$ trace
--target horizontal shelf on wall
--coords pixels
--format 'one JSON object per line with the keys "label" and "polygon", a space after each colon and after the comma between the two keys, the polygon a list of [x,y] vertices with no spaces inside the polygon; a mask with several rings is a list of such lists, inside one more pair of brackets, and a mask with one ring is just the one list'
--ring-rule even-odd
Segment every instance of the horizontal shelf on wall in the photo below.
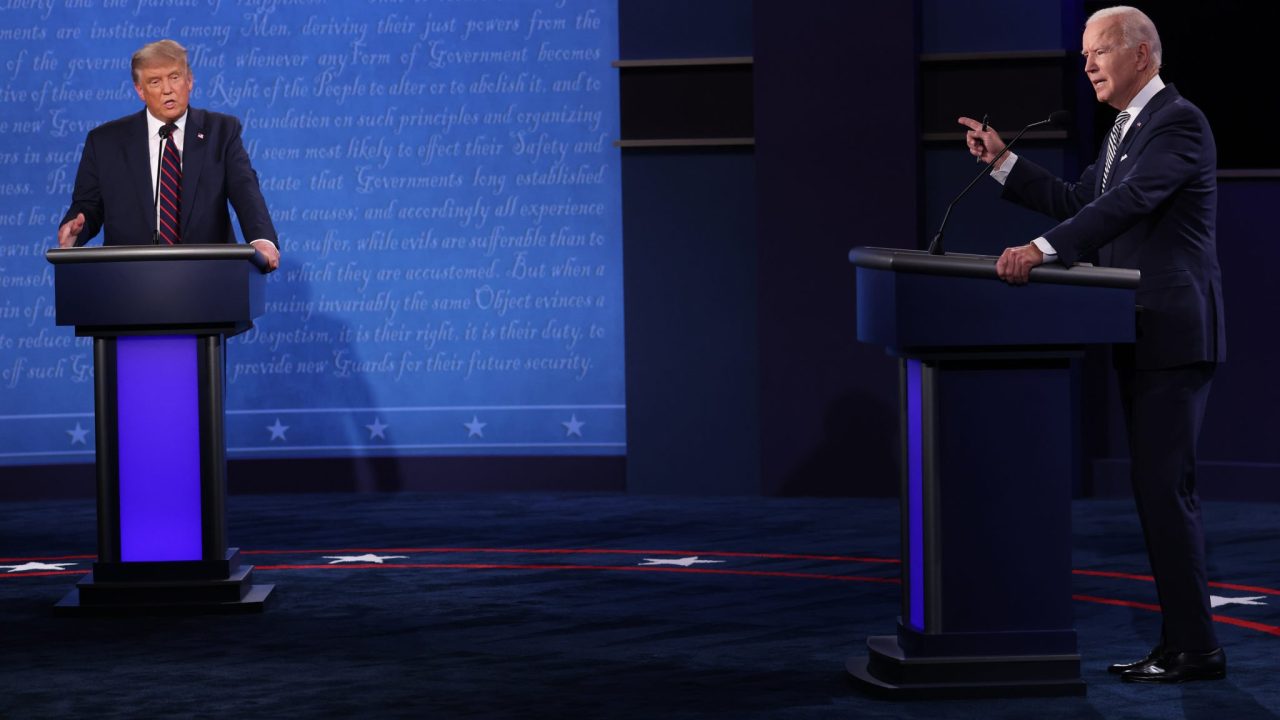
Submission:
{"label": "horizontal shelf on wall", "polygon": [[[940,53],[920,56],[919,72],[922,134],[926,141],[954,139],[961,130],[956,120],[961,115],[981,120],[985,115],[1002,134],[1008,136],[1027,124],[1039,120],[1060,109],[1075,110],[1077,105],[1077,88],[1081,65],[1079,59],[1066,50],[1016,52]],[[1066,132],[1048,130],[1059,134],[1027,134],[1043,140],[1066,139]]]}
{"label": "horizontal shelf on wall", "polygon": [[683,147],[745,145],[753,144],[754,131],[753,108],[753,58],[746,56],[725,57],[628,59],[612,62],[619,72],[620,116],[620,138],[614,145],[621,147]]}
{"label": "horizontal shelf on wall", "polygon": [[[1022,136],[1020,143],[1031,141],[1053,141],[1064,140],[1069,137],[1069,132],[1062,130],[1050,130],[1046,131],[1029,131]],[[922,141],[929,142],[964,143],[966,136],[963,130],[954,132],[928,132],[921,134]],[[1005,135],[1010,138],[1017,132],[1004,131]]]}
{"label": "horizontal shelf on wall", "polygon": [[753,58],[749,56],[743,57],[711,57],[689,58],[640,59],[630,60],[616,60],[611,63],[613,67],[618,68],[680,67],[718,65],[753,65]]}
{"label": "horizontal shelf on wall", "polygon": [[612,146],[623,148],[691,147],[754,146],[756,140],[749,138],[677,138],[633,140],[615,140]]}
{"label": "horizontal shelf on wall", "polygon": [[1034,60],[1059,60],[1072,56],[1071,52],[1064,50],[1040,50],[1034,51],[967,52],[961,53],[932,53],[919,55],[920,63],[988,62],[993,61],[1006,62],[1011,61]]}
{"label": "horizontal shelf on wall", "polygon": [[1221,179],[1273,179],[1280,178],[1280,168],[1261,168],[1257,169],[1219,169],[1216,176]]}

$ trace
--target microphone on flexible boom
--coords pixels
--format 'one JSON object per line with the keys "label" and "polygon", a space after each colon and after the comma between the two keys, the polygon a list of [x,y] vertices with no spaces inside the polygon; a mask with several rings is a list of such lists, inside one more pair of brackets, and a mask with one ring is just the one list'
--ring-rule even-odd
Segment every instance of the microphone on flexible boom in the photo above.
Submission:
{"label": "microphone on flexible boom", "polygon": [[1001,150],[947,207],[939,227],[928,248],[929,255],[945,255],[943,239],[945,227],[952,209],[956,204],[977,182],[980,178],[989,173],[991,169],[1003,156],[1028,130],[1046,125],[1064,126],[1070,122],[1071,116],[1069,112],[1062,110],[1051,113],[1047,119],[1034,122],[1027,125]]}

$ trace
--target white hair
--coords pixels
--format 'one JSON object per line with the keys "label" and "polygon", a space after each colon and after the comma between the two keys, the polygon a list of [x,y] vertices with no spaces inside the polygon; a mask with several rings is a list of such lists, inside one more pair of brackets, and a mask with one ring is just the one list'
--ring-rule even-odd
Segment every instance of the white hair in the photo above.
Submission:
{"label": "white hair", "polygon": [[1126,47],[1133,48],[1144,42],[1148,45],[1154,64],[1158,69],[1162,64],[1162,45],[1155,25],[1147,15],[1136,8],[1128,6],[1115,6],[1096,11],[1086,20],[1086,26],[1096,21],[1114,17],[1119,19],[1119,25],[1122,39]]}

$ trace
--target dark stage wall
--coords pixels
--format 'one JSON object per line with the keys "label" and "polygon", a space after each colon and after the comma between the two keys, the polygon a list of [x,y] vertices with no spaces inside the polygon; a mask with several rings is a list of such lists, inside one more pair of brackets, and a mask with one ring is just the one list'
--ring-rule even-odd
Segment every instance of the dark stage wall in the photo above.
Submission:
{"label": "dark stage wall", "polygon": [[[1260,66],[1280,9],[1234,0],[1215,2],[1131,2],[1149,14],[1160,30],[1164,53],[1162,77],[1204,110],[1214,128],[1219,154],[1218,249],[1223,275],[1229,357],[1215,377],[1199,448],[1204,497],[1280,500],[1280,449],[1272,440],[1280,430],[1280,391],[1266,377],[1277,348],[1272,309],[1280,302],[1280,290],[1270,278],[1280,257],[1280,247],[1270,240],[1270,211],[1280,200],[1280,151],[1262,124],[1277,111],[1277,101],[1269,92],[1248,101],[1248,112],[1241,112],[1243,99],[1219,82],[1226,57],[1243,67]],[[1050,108],[1019,106],[1019,98],[1042,97],[1049,86],[1076,120],[1070,136],[1028,143],[1025,154],[1070,176],[1092,161],[1116,112],[1098,105],[1080,81],[1079,34],[1087,14],[1113,3],[1068,1],[1029,4],[1006,0],[971,6],[932,0],[922,3],[923,71],[953,81],[947,89],[948,106],[935,98],[923,100],[927,228],[934,228],[946,204],[973,172],[956,134],[949,138],[927,133],[952,128],[955,116],[992,112],[995,126],[1015,128]],[[1083,365],[1081,440],[1086,458],[1079,483],[1080,495],[1128,495],[1127,460],[1121,416],[1109,367],[1109,352],[1092,351]],[[980,183],[951,218],[947,235],[949,250],[997,254],[1005,246],[1022,243],[1052,225],[1049,221],[1000,201],[996,183]]]}
{"label": "dark stage wall", "polygon": [[[1078,42],[1085,17],[1102,4],[1070,0],[1042,3],[1001,0],[979,4],[926,0],[915,3],[733,2],[697,3],[620,0],[620,33],[624,58],[701,57],[744,53],[745,14],[750,12],[755,146],[738,152],[668,149],[660,159],[624,150],[624,178],[643,165],[645,186],[624,183],[624,223],[627,229],[628,378],[675,352],[695,353],[703,360],[678,371],[666,395],[628,383],[628,489],[648,492],[888,495],[896,490],[896,363],[853,338],[853,274],[843,255],[853,245],[923,247],[949,201],[975,173],[954,118],[990,112],[997,127],[1013,129],[1063,107],[1076,118],[1070,130],[1028,140],[1022,153],[1071,177],[1096,155],[1098,128],[1112,122],[1082,79]],[[1265,378],[1277,344],[1270,315],[1280,292],[1266,276],[1280,258],[1280,249],[1269,241],[1267,216],[1280,197],[1280,159],[1252,132],[1263,113],[1241,113],[1216,80],[1217,59],[1249,54],[1265,43],[1235,41],[1274,26],[1275,10],[1230,0],[1222,3],[1137,2],[1163,29],[1166,78],[1203,107],[1216,127],[1221,159],[1219,237],[1229,328],[1229,359],[1217,375],[1201,443],[1205,497],[1280,499],[1280,450],[1270,440],[1280,431],[1279,390]],[[1077,495],[1126,494],[1126,455],[1106,349],[1097,349],[1080,362],[1077,444],[1082,450]],[[997,184],[984,181],[953,213],[946,238],[952,251],[990,253],[1025,242],[1049,226],[1047,220],[999,201]],[[724,180],[702,183],[698,196],[677,204],[681,223],[637,235],[637,212],[652,212],[651,200],[680,186],[690,166]],[[705,325],[675,308],[635,299],[671,285],[701,293],[704,304],[721,309],[713,342],[706,342]],[[697,424],[708,432],[670,432],[669,413],[697,386],[734,396],[733,412],[704,404]],[[721,286],[686,285],[679,271],[638,276],[632,262],[655,246],[652,263],[689,261],[722,268]],[[754,160],[755,194],[742,188],[743,153]],[[741,217],[723,223],[726,204],[754,210],[755,227]],[[688,27],[674,46],[662,27]],[[756,396],[758,415],[738,414]],[[623,127],[628,122],[624,81]],[[646,337],[640,327],[663,329]]]}
{"label": "dark stage wall", "polygon": [[[846,254],[856,244],[914,247],[916,232],[915,11],[910,3],[736,2],[693,3],[621,0],[619,45],[626,59],[750,56],[752,145],[624,149],[624,220],[628,341],[628,489],[644,492],[810,495],[891,494],[896,486],[896,366],[879,351],[853,341],[853,273]],[[679,104],[629,108],[625,74],[622,86],[624,131],[634,114],[681,113]],[[634,382],[661,367],[668,392],[658,385]],[[670,26],[701,29],[681,36],[677,46],[661,29]],[[732,78],[712,85],[732,103]],[[672,356],[697,358],[692,363],[671,367]]]}

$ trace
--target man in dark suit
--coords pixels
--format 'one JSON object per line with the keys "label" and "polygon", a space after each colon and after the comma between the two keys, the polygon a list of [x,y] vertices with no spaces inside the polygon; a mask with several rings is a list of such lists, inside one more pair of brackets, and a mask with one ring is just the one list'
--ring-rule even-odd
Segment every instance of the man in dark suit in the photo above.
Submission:
{"label": "man in dark suit", "polygon": [[71,205],[59,226],[59,247],[82,246],[104,229],[104,245],[128,245],[162,243],[200,244],[235,243],[227,202],[235,209],[244,236],[265,258],[272,271],[279,265],[278,239],[256,176],[241,140],[241,125],[235,117],[188,107],[193,78],[184,47],[170,39],[145,45],[132,56],[132,73],[136,91],[146,107],[140,112],[101,125],[88,133],[76,178]]}
{"label": "man in dark suit", "polygon": [[[1027,245],[1006,249],[996,264],[999,276],[1012,284],[1025,283],[1032,267],[1048,261],[1069,265],[1096,253],[1103,264],[1141,270],[1137,343],[1115,349],[1130,448],[1131,478],[1163,616],[1162,639],[1145,659],[1108,668],[1130,682],[1177,682],[1225,677],[1225,655],[1216,638],[1211,617],[1196,476],[1196,443],[1215,366],[1226,358],[1220,271],[1216,251],[1216,148],[1209,125],[1201,111],[1160,80],[1161,45],[1153,22],[1136,8],[1119,7],[1098,11],[1086,23],[1082,46],[1086,72],[1098,100],[1120,111],[1099,157],[1075,183],[1065,182],[1032,162],[1009,154],[992,175],[1004,184],[1004,198],[1059,219],[1060,223]],[[970,118],[961,118],[971,153],[987,163],[1005,148],[998,135]]]}

